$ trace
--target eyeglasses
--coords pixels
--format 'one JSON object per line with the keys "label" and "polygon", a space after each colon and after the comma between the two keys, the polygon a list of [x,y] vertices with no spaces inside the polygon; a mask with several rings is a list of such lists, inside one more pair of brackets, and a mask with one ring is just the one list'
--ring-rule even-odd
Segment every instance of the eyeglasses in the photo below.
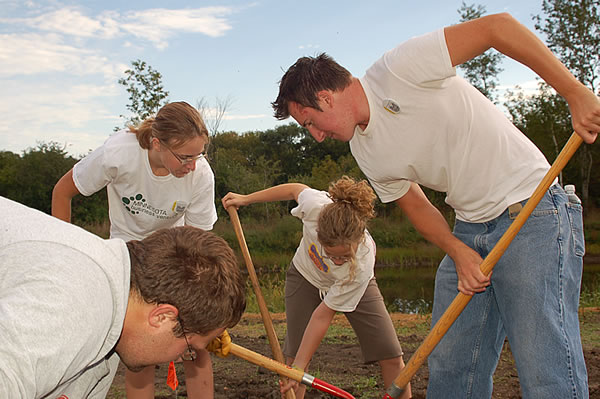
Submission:
{"label": "eyeglasses", "polygon": [[344,263],[347,262],[351,261],[353,258],[352,256],[330,256],[326,254],[323,251],[322,256],[323,259],[328,259],[335,262],[335,261],[344,262]]}
{"label": "eyeglasses", "polygon": [[327,259],[336,262],[336,261],[345,263],[350,261],[353,260],[354,256],[353,255],[339,256],[333,256],[326,254],[324,247],[320,244],[320,250],[321,256],[323,259]]}
{"label": "eyeglasses", "polygon": [[201,154],[194,156],[181,155],[176,153],[172,151],[170,147],[166,145],[163,141],[159,139],[160,143],[166,148],[167,148],[170,153],[183,165],[187,164],[192,163],[204,157],[205,157],[205,153],[203,151]]}
{"label": "eyeglasses", "polygon": [[182,354],[181,358],[186,361],[195,361],[197,356],[196,352],[195,351],[191,346],[184,331],[184,327],[181,318],[178,317],[179,324],[180,324],[185,341],[187,345],[187,348],[183,354]]}
{"label": "eyeglasses", "polygon": [[[323,259],[327,259],[336,262],[336,261],[345,263],[354,260],[356,257],[356,253],[350,255],[340,256],[334,256],[328,255],[325,251],[324,246],[320,245],[321,256]],[[361,258],[367,254],[368,254],[370,250],[369,247],[366,247],[366,252],[362,253],[359,258]],[[354,251],[356,251],[356,248],[354,248]]]}

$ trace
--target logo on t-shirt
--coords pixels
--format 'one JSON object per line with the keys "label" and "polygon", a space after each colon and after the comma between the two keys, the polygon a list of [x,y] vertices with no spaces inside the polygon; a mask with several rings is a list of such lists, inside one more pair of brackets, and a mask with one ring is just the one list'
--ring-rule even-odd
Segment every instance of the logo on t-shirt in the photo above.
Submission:
{"label": "logo on t-shirt", "polygon": [[180,213],[184,213],[188,205],[187,202],[181,201],[176,201],[173,203],[172,210],[172,211],[179,214]]}
{"label": "logo on t-shirt", "polygon": [[326,273],[328,272],[329,268],[329,266],[325,263],[316,246],[315,243],[311,243],[309,247],[309,256],[317,268],[322,271]]}
{"label": "logo on t-shirt", "polygon": [[139,214],[139,210],[134,210],[132,209],[136,203],[137,202],[145,203],[146,201],[143,197],[143,195],[139,193],[134,196],[126,197],[122,197],[122,201],[127,211],[128,211],[133,214]]}
{"label": "logo on t-shirt", "polygon": [[133,215],[137,215],[141,213],[150,216],[154,217],[158,219],[169,219],[175,216],[169,214],[167,210],[159,209],[154,207],[148,203],[141,193],[135,194],[137,195],[126,197],[122,197],[122,202],[126,210]]}
{"label": "logo on t-shirt", "polygon": [[399,106],[395,100],[388,98],[383,100],[383,105],[384,109],[385,109],[391,113],[396,114],[398,114],[401,110],[400,106]]}

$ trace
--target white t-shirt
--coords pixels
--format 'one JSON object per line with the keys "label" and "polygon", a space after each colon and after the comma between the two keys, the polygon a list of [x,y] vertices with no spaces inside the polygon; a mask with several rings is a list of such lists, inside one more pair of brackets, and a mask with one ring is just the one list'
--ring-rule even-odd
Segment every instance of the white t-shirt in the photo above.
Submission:
{"label": "white t-shirt", "polygon": [[485,222],[498,216],[511,204],[529,198],[549,168],[548,162],[532,142],[510,122],[498,108],[464,79],[458,76],[452,66],[442,29],[410,40],[386,53],[370,67],[360,81],[368,99],[370,112],[369,124],[363,132],[358,126],[350,143],[351,152],[383,202],[390,202],[402,197],[413,182],[447,194],[446,201],[455,211],[458,219],[470,222]]}
{"label": "white t-shirt", "polygon": [[3,216],[0,237],[0,396],[7,399],[42,398],[105,398],[111,385],[119,363],[119,357],[113,350],[120,336],[128,303],[130,280],[130,267],[128,251],[124,241],[119,239],[104,240],[78,227],[12,201],[0,197],[0,212]]}
{"label": "white t-shirt", "polygon": [[206,159],[202,158],[196,162],[196,169],[179,179],[170,174],[166,176],[156,176],[152,171],[148,157],[148,150],[140,148],[135,134],[128,131],[120,131],[109,137],[103,145],[78,162],[73,169],[73,179],[77,188],[83,195],[88,196],[107,186],[112,238],[117,237],[127,241],[132,239],[141,240],[156,230],[185,224],[210,231],[217,219],[214,197],[214,175]]}
{"label": "white t-shirt", "polygon": [[291,214],[303,221],[303,236],[292,261],[302,276],[325,295],[323,300],[330,309],[341,312],[350,312],[355,310],[366,289],[369,282],[374,277],[374,271],[376,247],[374,242],[369,233],[365,230],[364,238],[357,248],[356,259],[357,265],[354,279],[348,282],[349,276],[350,261],[338,266],[329,260],[322,257],[322,247],[317,238],[317,225],[319,213],[324,206],[332,202],[326,192],[310,189],[305,189],[298,195],[298,206],[291,210]]}

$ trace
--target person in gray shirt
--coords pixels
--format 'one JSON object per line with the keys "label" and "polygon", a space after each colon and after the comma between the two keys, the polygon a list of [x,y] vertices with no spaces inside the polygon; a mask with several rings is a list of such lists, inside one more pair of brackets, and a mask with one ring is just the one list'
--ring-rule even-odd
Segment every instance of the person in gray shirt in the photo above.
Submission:
{"label": "person in gray shirt", "polygon": [[202,349],[227,328],[232,327],[239,321],[245,308],[245,284],[241,276],[234,253],[224,240],[212,233],[188,226],[160,230],[140,241],[104,240],[80,228],[0,196],[0,211],[3,220],[0,231],[0,392],[2,398],[105,398],[110,387],[120,359],[128,369],[135,370],[151,365],[194,356],[194,351]]}

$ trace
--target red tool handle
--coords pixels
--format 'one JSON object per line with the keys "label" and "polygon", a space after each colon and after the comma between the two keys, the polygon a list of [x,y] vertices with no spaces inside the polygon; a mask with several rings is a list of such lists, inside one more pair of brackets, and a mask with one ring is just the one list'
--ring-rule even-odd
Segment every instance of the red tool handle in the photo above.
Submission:
{"label": "red tool handle", "polygon": [[230,343],[230,353],[257,365],[278,373],[281,376],[289,378],[303,384],[343,399],[355,399],[352,395],[345,391],[335,386],[318,379],[308,374],[301,370],[293,368],[245,348],[234,343]]}
{"label": "red tool handle", "polygon": [[329,394],[339,398],[350,399],[355,399],[353,395],[337,387],[319,379],[314,378],[311,385],[312,387]]}

